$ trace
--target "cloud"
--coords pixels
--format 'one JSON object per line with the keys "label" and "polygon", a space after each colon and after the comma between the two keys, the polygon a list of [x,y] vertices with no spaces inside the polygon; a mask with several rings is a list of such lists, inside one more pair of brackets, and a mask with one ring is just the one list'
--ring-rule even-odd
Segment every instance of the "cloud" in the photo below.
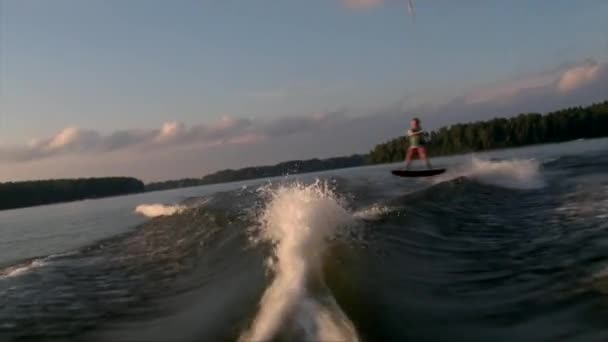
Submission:
{"label": "cloud", "polygon": [[302,117],[286,117],[277,119],[264,125],[263,131],[267,136],[275,138],[283,136],[290,135],[307,131],[319,130],[328,128],[338,124],[342,120],[346,120],[345,111],[337,111],[331,112],[316,113],[310,116]]}
{"label": "cloud", "polygon": [[176,138],[178,136],[186,129],[183,124],[173,121],[171,122],[167,122],[162,125],[160,130],[155,138],[156,141],[161,142],[169,141]]}
{"label": "cloud", "polygon": [[251,119],[223,116],[218,121],[205,125],[195,125],[190,127],[175,121],[166,122],[159,129],[143,130],[126,130],[118,131],[105,135],[93,130],[86,130],[71,126],[64,129],[50,137],[34,140],[28,144],[17,146],[6,146],[0,147],[0,161],[21,162],[30,161],[65,155],[83,155],[95,153],[108,153],[126,150],[135,150],[141,153],[152,153],[160,150],[193,146],[200,148],[228,145],[249,145],[276,138],[323,129],[337,122],[343,116],[338,112],[333,113],[320,113],[307,116],[285,117],[272,120],[261,120],[254,123]]}
{"label": "cloud", "polygon": [[464,96],[463,100],[465,103],[473,105],[487,103],[499,103],[508,104],[519,98],[535,93],[542,93],[546,95],[567,94],[591,84],[596,81],[603,75],[608,74],[607,65],[602,65],[594,61],[590,60],[578,64],[566,66],[538,74],[528,75],[509,81],[483,87],[475,90]]}
{"label": "cloud", "polygon": [[100,136],[97,132],[88,130],[82,130],[75,127],[67,127],[53,137],[39,141],[33,144],[32,148],[38,149],[45,153],[51,154],[55,151],[67,150],[74,151],[96,145],[100,140]]}
{"label": "cloud", "polygon": [[381,5],[385,2],[382,0],[341,0],[342,4],[346,7],[350,9],[367,9],[376,7]]}
{"label": "cloud", "polygon": [[594,62],[589,62],[572,68],[565,71],[560,78],[558,83],[558,87],[559,91],[564,92],[568,92],[574,90],[592,82],[596,80],[600,74],[601,67],[598,63]]}
{"label": "cloud", "polygon": [[154,131],[140,130],[123,130],[119,131],[116,131],[103,138],[100,137],[99,150],[109,152],[124,149],[133,146],[142,145],[153,139],[158,139],[159,133]]}
{"label": "cloud", "polygon": [[532,91],[550,86],[552,86],[556,81],[558,76],[552,73],[527,76],[508,82],[504,82],[476,89],[464,97],[464,101],[469,104],[477,104],[491,102],[508,102],[514,97],[523,92]]}
{"label": "cloud", "polygon": [[70,145],[77,141],[80,135],[80,133],[77,128],[73,127],[68,127],[61,132],[56,136],[51,139],[48,143],[47,147],[50,149],[55,149],[62,148],[66,146]]}

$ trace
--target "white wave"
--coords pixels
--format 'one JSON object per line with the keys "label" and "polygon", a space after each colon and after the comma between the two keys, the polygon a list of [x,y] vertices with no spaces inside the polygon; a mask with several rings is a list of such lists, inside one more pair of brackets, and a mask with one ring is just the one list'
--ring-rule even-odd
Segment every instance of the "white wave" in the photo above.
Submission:
{"label": "white wave", "polygon": [[508,188],[519,189],[537,189],[545,186],[545,182],[541,172],[541,164],[537,160],[531,159],[518,159],[495,161],[485,160],[473,157],[470,162],[452,171],[450,170],[443,175],[435,178],[433,182],[441,182],[460,177],[465,177],[476,180],[482,183]]}
{"label": "white wave", "polygon": [[340,229],[353,221],[353,217],[347,211],[336,196],[323,184],[318,182],[308,186],[299,184],[283,186],[270,191],[270,199],[260,218],[259,237],[274,244],[274,262],[269,263],[274,273],[274,280],[265,292],[261,300],[259,310],[250,329],[241,335],[241,341],[266,341],[274,339],[282,328],[303,334],[302,340],[319,341],[357,341],[358,338],[353,325],[339,307],[331,295],[320,298],[317,292],[313,295],[306,286],[312,282],[323,284],[321,273],[322,256],[325,250],[327,239]]}
{"label": "white wave", "polygon": [[375,204],[371,206],[357,211],[353,213],[353,217],[364,220],[375,220],[379,218],[383,215],[390,212],[391,210],[389,207],[381,205]]}
{"label": "white wave", "polygon": [[187,209],[187,207],[182,205],[174,205],[152,204],[144,204],[136,206],[135,210],[136,213],[152,218],[162,216],[169,216],[180,213]]}
{"label": "white wave", "polygon": [[10,278],[22,275],[27,273],[36,268],[43,267],[46,263],[41,259],[35,259],[24,263],[9,267],[5,269],[0,271],[0,279],[6,278]]}

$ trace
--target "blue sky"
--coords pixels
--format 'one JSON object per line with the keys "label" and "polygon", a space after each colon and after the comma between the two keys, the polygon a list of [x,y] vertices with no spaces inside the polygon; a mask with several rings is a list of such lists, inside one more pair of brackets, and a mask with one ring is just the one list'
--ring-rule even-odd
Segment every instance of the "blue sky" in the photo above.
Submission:
{"label": "blue sky", "polygon": [[[0,179],[83,175],[131,174],[149,179],[202,174],[224,167],[238,167],[246,164],[337,153],[363,152],[373,146],[347,145],[333,150],[308,148],[311,142],[288,126],[290,122],[306,128],[352,118],[371,117],[393,111],[406,113],[410,108],[437,107],[487,88],[539,82],[535,77],[555,74],[555,83],[571,68],[583,66],[578,76],[591,83],[603,74],[608,54],[608,2],[603,0],[547,0],[529,1],[417,0],[415,22],[408,14],[406,0],[178,0],[81,1],[73,0],[1,0],[0,32],[0,142],[7,156]],[[233,133],[237,126],[243,129],[220,141],[184,139],[193,154],[206,156],[204,167],[195,163],[176,171],[149,173],[142,165],[155,161],[161,167],[169,161],[155,149],[138,164],[116,167],[128,155],[127,150],[100,148],[100,141],[115,134],[137,143],[162,132],[163,124],[167,134],[204,134],[218,136],[218,127]],[[59,137],[68,147],[61,153],[22,151],[38,147]],[[461,119],[442,106],[443,114],[430,119],[435,126]],[[291,150],[275,153],[269,140],[290,138]],[[104,167],[85,167],[87,157],[103,151]],[[391,138],[398,131],[380,129],[364,143]],[[52,165],[47,173],[38,171],[41,162]],[[320,133],[309,128],[306,132],[312,140]],[[587,99],[573,94],[566,103]],[[250,160],[240,157],[259,150]],[[279,127],[295,134],[277,134]],[[348,128],[350,121],[338,124]]]}

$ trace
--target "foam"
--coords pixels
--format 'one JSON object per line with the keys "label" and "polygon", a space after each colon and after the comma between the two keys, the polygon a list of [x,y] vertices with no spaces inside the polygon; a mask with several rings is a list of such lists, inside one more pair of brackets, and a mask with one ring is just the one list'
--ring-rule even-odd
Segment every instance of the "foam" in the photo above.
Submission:
{"label": "foam", "polygon": [[0,272],[0,279],[6,278],[10,278],[20,276],[30,272],[32,270],[44,266],[46,263],[41,259],[35,259],[24,263],[9,267],[1,271]]}
{"label": "foam", "polygon": [[354,327],[329,293],[321,298],[318,293],[312,294],[307,285],[313,282],[323,285],[321,270],[323,254],[326,248],[326,240],[341,228],[352,222],[353,218],[332,191],[323,184],[318,182],[308,186],[297,184],[282,186],[273,190],[263,190],[270,193],[270,200],[259,219],[260,223],[256,236],[274,245],[274,262],[270,263],[275,277],[261,299],[258,312],[250,329],[242,334],[241,341],[266,341],[271,340],[284,329],[304,335],[298,339],[320,341],[358,341]]}
{"label": "foam", "polygon": [[353,213],[353,217],[358,219],[371,221],[376,220],[383,216],[391,211],[389,207],[377,204],[357,211]]}
{"label": "foam", "polygon": [[144,216],[152,218],[162,216],[169,216],[180,213],[187,209],[187,207],[182,205],[174,205],[152,204],[143,204],[139,205],[135,208],[135,212]]}
{"label": "foam", "polygon": [[545,186],[545,182],[541,172],[541,164],[537,160],[531,159],[517,159],[497,161],[484,160],[476,157],[472,157],[469,163],[448,171],[443,175],[434,178],[433,182],[437,183],[461,177],[470,178],[482,183],[506,188],[517,189],[538,189]]}

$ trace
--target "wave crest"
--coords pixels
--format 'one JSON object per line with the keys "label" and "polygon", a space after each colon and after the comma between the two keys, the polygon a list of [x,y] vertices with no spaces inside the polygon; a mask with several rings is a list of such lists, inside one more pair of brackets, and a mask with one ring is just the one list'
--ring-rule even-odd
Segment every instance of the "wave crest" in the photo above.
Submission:
{"label": "wave crest", "polygon": [[16,265],[12,266],[0,271],[0,279],[6,278],[10,278],[20,276],[30,272],[32,270],[47,265],[43,259],[33,259],[26,262]]}
{"label": "wave crest", "polygon": [[545,182],[541,172],[541,165],[539,161],[532,159],[517,159],[497,161],[486,160],[473,157],[469,163],[453,171],[449,170],[446,174],[435,178],[434,182],[439,183],[457,178],[464,177],[475,180],[482,183],[512,189],[538,189],[545,186]]}
{"label": "wave crest", "polygon": [[[274,273],[274,279],[263,295],[258,312],[250,329],[241,336],[242,341],[262,341],[271,340],[279,334],[281,328],[286,327],[292,332],[304,335],[304,340],[329,340],[352,341],[358,340],[353,324],[347,318],[324,285],[321,272],[322,256],[326,248],[327,238],[334,234],[340,228],[352,222],[353,218],[332,191],[324,184],[319,182],[308,186],[297,184],[282,186],[270,191],[270,199],[260,218],[259,238],[274,244],[274,262],[270,264]],[[315,283],[325,289],[326,294],[321,298],[318,290],[313,294],[308,285]]]}
{"label": "wave crest", "polygon": [[152,204],[143,204],[139,205],[135,208],[135,212],[144,216],[151,218],[162,216],[169,216],[182,213],[188,207],[181,205],[174,205]]}

